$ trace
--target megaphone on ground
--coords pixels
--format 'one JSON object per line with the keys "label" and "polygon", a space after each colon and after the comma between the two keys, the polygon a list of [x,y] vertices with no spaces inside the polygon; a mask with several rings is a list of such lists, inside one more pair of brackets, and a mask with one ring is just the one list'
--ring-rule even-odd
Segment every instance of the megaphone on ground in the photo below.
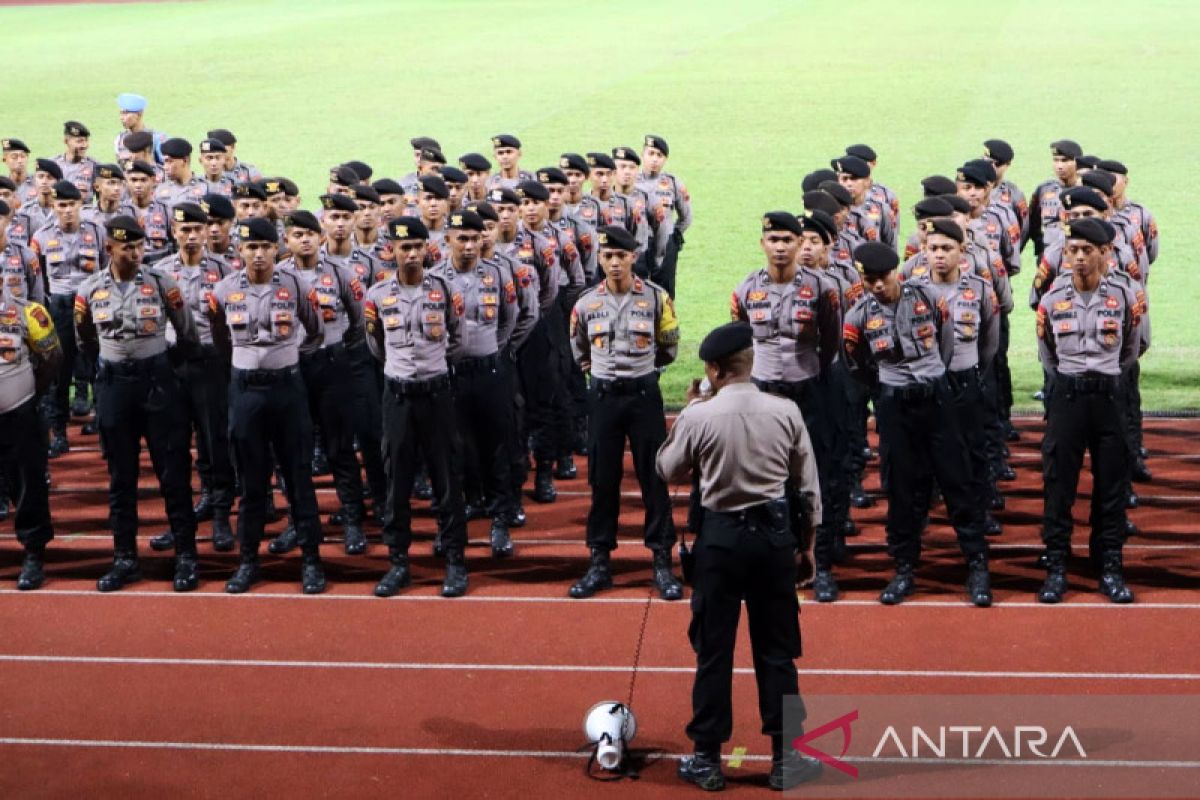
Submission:
{"label": "megaphone on ground", "polygon": [[623,758],[625,745],[634,739],[637,729],[636,718],[628,707],[618,701],[604,701],[594,705],[585,716],[584,731],[588,741],[596,745],[596,760],[602,768],[611,771],[619,768]]}

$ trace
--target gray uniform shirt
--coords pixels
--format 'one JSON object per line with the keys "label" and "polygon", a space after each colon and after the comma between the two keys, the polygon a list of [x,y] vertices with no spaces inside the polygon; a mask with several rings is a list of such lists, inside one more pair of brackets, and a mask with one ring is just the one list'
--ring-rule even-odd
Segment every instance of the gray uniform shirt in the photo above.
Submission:
{"label": "gray uniform shirt", "polygon": [[1041,363],[1048,372],[1078,377],[1090,372],[1116,377],[1138,357],[1141,305],[1135,294],[1127,287],[1106,277],[1101,279],[1096,290],[1087,299],[1076,290],[1070,276],[1063,276],[1042,298],[1037,308],[1037,331]]}
{"label": "gray uniform shirt", "polygon": [[150,267],[139,267],[130,281],[117,281],[110,269],[105,269],[89,277],[79,286],[75,302],[75,320],[77,340],[81,351],[93,356],[98,348],[101,359],[113,362],[141,359],[160,354],[167,349],[167,323],[174,327],[176,343],[198,344],[197,332],[192,313],[186,304],[181,290],[172,278]]}
{"label": "gray uniform shirt", "polygon": [[817,271],[799,266],[789,283],[774,283],[767,269],[756,270],[739,284],[732,294],[731,311],[732,319],[749,322],[753,330],[754,361],[752,377],[761,381],[799,382],[816,377],[834,361],[840,349],[841,326],[839,288],[834,280]]}
{"label": "gray uniform shirt", "polygon": [[105,233],[99,226],[92,222],[83,221],[77,231],[67,233],[55,222],[39,230],[31,240],[31,248],[40,258],[43,270],[48,277],[50,294],[73,294],[86,278],[107,266],[107,258],[104,251]]}
{"label": "gray uniform shirt", "polygon": [[[208,305],[208,296],[224,278],[233,271],[223,259],[204,251],[200,264],[193,266],[184,265],[177,253],[155,264],[155,269],[173,279],[182,292],[185,303],[194,318],[199,342],[204,345],[214,345],[210,318],[206,312]],[[167,331],[167,343],[174,344],[176,340],[176,331],[172,328]]]}
{"label": "gray uniform shirt", "polygon": [[213,321],[214,340],[220,342],[228,341],[232,348],[232,366],[241,369],[282,369],[298,364],[300,345],[323,341],[323,320],[317,308],[315,292],[304,290],[301,280],[294,271],[276,265],[269,281],[263,284],[252,284],[245,270],[233,273],[223,279],[209,295],[207,312]]}
{"label": "gray uniform shirt", "polygon": [[309,353],[334,344],[343,343],[349,345],[358,340],[362,333],[362,304],[365,298],[365,289],[352,268],[339,265],[322,254],[317,261],[317,265],[311,269],[301,268],[292,258],[279,263],[279,267],[292,271],[300,278],[302,287],[306,294],[313,293],[324,324],[323,339],[318,342],[305,342],[301,347],[301,353]]}
{"label": "gray uniform shirt", "polygon": [[961,270],[959,281],[952,283],[936,283],[930,275],[914,279],[914,285],[926,286],[933,296],[949,308],[949,318],[954,334],[954,347],[949,369],[956,372],[977,367],[987,370],[999,349],[999,316],[992,286],[980,277]]}
{"label": "gray uniform shirt", "polygon": [[63,173],[63,179],[72,183],[80,190],[84,203],[88,202],[92,196],[96,168],[99,166],[99,162],[87,155],[78,162],[69,161],[63,153],[53,159],[60,167]]}
{"label": "gray uniform shirt", "polygon": [[395,275],[375,284],[367,293],[364,311],[368,346],[373,355],[384,363],[384,376],[398,381],[423,381],[447,374],[449,364],[454,361],[461,346],[462,300],[444,278],[426,271],[420,286],[402,285]]}
{"label": "gray uniform shirt", "polygon": [[202,178],[194,175],[185,183],[181,183],[171,180],[165,180],[156,187],[154,195],[154,200],[170,208],[181,202],[199,202],[208,190],[208,183]]}
{"label": "gray uniform shirt", "polygon": [[575,360],[584,368],[590,367],[591,376],[605,380],[641,377],[673,362],[677,356],[679,329],[673,304],[665,290],[650,282],[635,278],[629,292],[615,295],[604,282],[583,293],[574,306],[570,322],[571,344]]}
{"label": "gray uniform shirt", "polygon": [[949,312],[945,304],[934,299],[928,290],[906,283],[901,286],[901,296],[895,304],[884,305],[869,293],[846,315],[843,327],[843,346],[849,369],[861,381],[872,385],[876,380],[887,386],[905,387],[932,381],[943,376],[953,354],[954,342],[952,326],[947,324]]}
{"label": "gray uniform shirt", "polygon": [[454,361],[491,356],[506,347],[515,327],[518,315],[516,288],[497,262],[478,261],[474,268],[462,271],[455,268],[451,257],[432,268],[431,272],[441,277],[450,285],[452,292],[462,300],[462,327],[461,344]]}
{"label": "gray uniform shirt", "polygon": [[692,225],[693,217],[690,196],[684,184],[675,176],[669,173],[662,172],[654,175],[638,173],[638,186],[650,200],[650,214],[656,217],[658,224],[655,254],[660,261],[665,255],[667,244],[674,231],[684,232]]}
{"label": "gray uniform shirt", "polygon": [[41,262],[32,249],[22,244],[9,241],[0,252],[0,278],[3,282],[3,290],[4,294],[41,304],[45,304],[45,289],[41,271]]}
{"label": "gray uniform shirt", "polygon": [[29,302],[26,298],[0,292],[0,413],[6,413],[17,408],[34,397],[36,389],[36,377],[31,358],[36,357],[42,359],[49,358],[60,346],[58,335],[46,309],[39,304]]}
{"label": "gray uniform shirt", "polygon": [[494,252],[492,257],[484,260],[490,263],[494,263],[513,284],[516,296],[517,308],[517,318],[507,344],[508,351],[515,351],[520,348],[532,331],[540,317],[539,296],[540,287],[536,270],[521,263],[512,257],[499,252]]}
{"label": "gray uniform shirt", "polygon": [[658,453],[656,463],[658,473],[666,482],[681,482],[691,473],[698,476],[702,506],[712,511],[733,512],[783,497],[788,484],[795,486],[812,510],[811,520],[822,520],[821,496],[815,458],[808,433],[799,409],[794,402],[759,391],[751,382],[726,385],[711,399],[691,403],[681,412]]}

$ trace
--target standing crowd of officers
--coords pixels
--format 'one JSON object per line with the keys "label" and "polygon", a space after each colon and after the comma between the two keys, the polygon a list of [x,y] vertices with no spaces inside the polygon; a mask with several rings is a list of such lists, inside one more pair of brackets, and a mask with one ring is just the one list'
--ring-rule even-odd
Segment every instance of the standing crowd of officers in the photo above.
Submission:
{"label": "standing crowd of officers", "polygon": [[[381,522],[390,562],[374,593],[389,597],[410,583],[411,498],[430,499],[438,521],[434,552],[445,559],[444,596],[467,592],[467,521],[488,517],[493,556],[513,556],[511,529],[526,524],[524,501],[555,502],[555,480],[575,477],[574,455],[587,454],[592,500],[586,528],[590,565],[568,593],[582,599],[610,586],[626,441],[640,486],[655,587],[665,600],[683,596],[671,565],[676,536],[668,491],[654,461],[668,434],[658,376],[677,356],[676,265],[692,215],[687,188],[663,168],[671,150],[659,135],[605,152],[564,153],[556,166],[526,172],[517,136],[493,136],[491,157],[467,152],[452,166],[431,137],[411,139],[415,170],[399,180],[374,177],[371,166],[353,160],[331,169],[327,191],[306,211],[293,180],[264,176],[238,157],[233,133],[212,129],[197,145],[146,128],[144,98],[123,94],[115,163],[92,160],[87,126],[66,122],[63,155],[29,161],[29,148],[16,138],[2,140],[8,177],[0,177],[0,247],[4,279],[0,315],[0,431],[6,492],[16,503],[16,531],[27,552],[17,586],[38,588],[51,528],[47,461],[68,452],[67,419],[91,411],[109,470],[114,562],[97,587],[112,592],[139,578],[137,489],[141,441],[146,441],[171,526],[150,544],[176,552],[175,590],[195,589],[197,522],[211,521],[213,549],[241,553],[226,591],[245,592],[256,582],[263,527],[275,517],[274,485],[286,496],[287,529],[267,546],[275,555],[301,549],[303,592],[325,590],[313,474],[333,475],[347,554],[366,552],[362,521],[371,510]],[[967,596],[978,606],[991,604],[987,538],[1002,531],[992,512],[1005,506],[997,482],[1013,479],[1006,443],[1015,440],[1007,350],[1021,250],[1031,241],[1039,262],[1030,295],[1046,377],[1044,602],[1063,598],[1072,509],[1084,449],[1093,456],[1092,550],[1104,593],[1117,603],[1133,600],[1121,570],[1132,479],[1149,480],[1141,449],[1137,361],[1150,342],[1145,283],[1159,245],[1153,216],[1126,196],[1128,170],[1120,162],[1090,158],[1070,140],[1051,145],[1055,176],[1026,197],[1004,176],[1014,157],[1008,143],[989,139],[982,157],[923,181],[915,232],[899,255],[897,195],[872,179],[875,151],[859,144],[803,179],[803,212],[767,212],[760,221],[764,264],[733,289],[731,312],[752,330],[754,384],[799,406],[819,472],[820,503],[796,491],[788,511],[815,566],[814,593],[824,603],[838,599],[834,570],[856,530],[849,509],[873,503],[862,487],[869,409],[875,414],[893,575],[879,599],[891,605],[912,594],[929,508],[940,494],[967,560]],[[202,494],[192,504],[192,434]],[[697,484],[692,510],[704,512]]]}

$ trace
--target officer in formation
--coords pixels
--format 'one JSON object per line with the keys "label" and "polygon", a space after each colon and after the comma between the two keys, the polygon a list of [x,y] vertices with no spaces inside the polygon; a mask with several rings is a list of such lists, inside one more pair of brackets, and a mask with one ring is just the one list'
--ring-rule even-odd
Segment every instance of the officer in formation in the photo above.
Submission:
{"label": "officer in formation", "polygon": [[[689,405],[682,411],[656,456],[656,473],[667,482],[681,482],[691,477],[698,482],[702,511],[694,548],[692,620],[688,633],[697,661],[692,697],[693,715],[686,729],[696,753],[680,761],[678,776],[711,792],[724,788],[720,749],[733,733],[732,684],[737,629],[743,601],[746,607],[763,731],[772,741],[771,788],[784,789],[819,775],[821,763],[799,757],[783,740],[783,697],[799,695],[795,659],[801,655],[796,557],[799,541],[812,539],[812,526],[823,517],[817,463],[801,411],[793,401],[758,390],[752,377],[759,350],[750,324],[736,321],[713,330],[699,347],[709,391],[702,394],[698,379],[688,392]],[[789,512],[789,495],[797,497],[809,512],[799,520]],[[763,237],[792,231],[778,219]]]}
{"label": "officer in formation", "polygon": [[678,257],[684,243],[684,234],[692,223],[691,199],[686,186],[678,177],[663,170],[670,152],[668,143],[663,137],[651,134],[645,137],[641,158],[641,168],[637,176],[637,186],[650,200],[650,212],[658,223],[653,260],[656,272],[649,277],[665,289],[673,299],[675,294]]}

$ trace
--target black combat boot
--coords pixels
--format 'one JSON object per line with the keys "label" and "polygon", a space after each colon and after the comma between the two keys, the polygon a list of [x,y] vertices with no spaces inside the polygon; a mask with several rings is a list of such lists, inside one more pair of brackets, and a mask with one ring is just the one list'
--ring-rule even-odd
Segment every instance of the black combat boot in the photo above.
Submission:
{"label": "black combat boot", "polygon": [[581,599],[591,597],[599,590],[611,588],[613,584],[613,580],[610,570],[610,560],[609,551],[601,548],[593,548],[591,552],[591,559],[589,568],[585,574],[580,580],[570,587],[569,596],[576,599]]}
{"label": "black combat boot", "polygon": [[18,590],[26,591],[35,590],[41,587],[44,581],[44,551],[40,549],[33,549],[26,552],[17,583]]}
{"label": "black combat boot", "polygon": [[536,468],[533,498],[537,503],[553,503],[556,499],[557,493],[553,483],[553,471],[551,462],[539,462]]}
{"label": "black combat boot", "polygon": [[719,750],[701,750],[698,746],[695,754],[682,759],[677,769],[677,774],[682,780],[694,784],[706,791],[719,791],[725,789],[725,777],[722,770]]}
{"label": "black combat boot", "polygon": [[199,585],[198,567],[196,555],[192,553],[184,553],[176,557],[173,588],[177,592],[185,592],[195,590]]}
{"label": "black combat boot", "polygon": [[830,568],[818,568],[814,577],[813,586],[814,597],[817,602],[826,603],[835,602],[839,597],[840,591]]}
{"label": "black combat boot", "polygon": [[298,546],[299,536],[294,524],[289,524],[283,532],[269,543],[268,548],[269,552],[275,555],[281,555],[289,553]]}
{"label": "black combat boot", "polygon": [[345,507],[344,512],[345,521],[343,526],[344,536],[344,552],[349,555],[360,555],[366,553],[368,546],[367,540],[361,526],[363,511],[361,507]]}
{"label": "black combat boot", "polygon": [[870,508],[874,506],[874,500],[866,492],[862,484],[861,476],[854,481],[851,490],[851,506],[861,509]]}
{"label": "black combat boot", "polygon": [[469,580],[463,550],[456,547],[446,549],[446,560],[447,564],[445,577],[441,592],[442,596],[447,598],[464,596],[467,592]]}
{"label": "black combat boot", "polygon": [[973,604],[978,607],[990,607],[993,601],[987,555],[981,553],[973,556],[968,560],[969,573],[966,586],[968,596]]}
{"label": "black combat boot", "polygon": [[1133,593],[1126,584],[1123,573],[1123,557],[1121,551],[1109,551],[1103,555],[1103,568],[1100,583],[1100,591],[1114,603],[1123,604],[1131,603],[1135,600]]}
{"label": "black combat boot", "polygon": [[175,543],[175,537],[173,531],[169,530],[151,538],[149,542],[151,549],[157,552],[162,552],[174,549]]}
{"label": "black combat boot", "polygon": [[200,496],[194,506],[193,511],[197,521],[207,521],[213,518],[214,510],[212,504],[211,494],[208,487],[202,485]]}
{"label": "black combat boot", "polygon": [[553,478],[559,480],[570,480],[576,478],[578,473],[577,468],[574,461],[573,454],[568,454],[558,459],[553,474]]}
{"label": "black combat boot", "polygon": [[235,545],[235,536],[229,523],[229,509],[214,509],[212,516],[212,547],[217,552],[231,552]]}
{"label": "black combat boot", "polygon": [[817,759],[802,755],[791,747],[783,748],[782,737],[772,737],[772,757],[771,770],[768,780],[768,785],[772,790],[781,791],[793,788],[801,784],[814,780],[822,774],[823,764]]}
{"label": "black combat boot", "polygon": [[235,573],[225,584],[225,592],[233,594],[245,593],[259,580],[258,561],[257,556],[251,555],[243,555],[238,568]]}
{"label": "black combat boot", "polygon": [[1038,602],[1053,604],[1061,602],[1067,589],[1066,571],[1066,558],[1064,553],[1047,551],[1044,557],[1045,566],[1047,571],[1047,576],[1038,594]]}
{"label": "black combat boot", "polygon": [[301,586],[303,594],[320,594],[326,590],[327,584],[318,552],[305,553],[303,557]]}
{"label": "black combat boot", "polygon": [[132,583],[141,579],[139,564],[135,553],[117,552],[114,557],[112,568],[97,581],[97,589],[101,592],[110,592],[117,591]]}
{"label": "black combat boot", "polygon": [[390,597],[398,593],[399,589],[406,587],[411,584],[411,578],[408,554],[394,551],[389,554],[391,565],[389,570],[377,584],[374,591],[375,595],[379,597]]}
{"label": "black combat boot", "polygon": [[501,515],[497,515],[492,522],[489,536],[492,554],[495,558],[503,558],[513,556],[514,549],[507,524]]}
{"label": "black combat boot", "polygon": [[899,604],[915,591],[915,563],[904,560],[897,560],[894,576],[880,595],[879,599],[882,604],[891,605]]}
{"label": "black combat boot", "polygon": [[669,547],[653,551],[653,562],[654,582],[663,600],[672,601],[681,599],[683,595],[681,582],[672,574],[672,555]]}

